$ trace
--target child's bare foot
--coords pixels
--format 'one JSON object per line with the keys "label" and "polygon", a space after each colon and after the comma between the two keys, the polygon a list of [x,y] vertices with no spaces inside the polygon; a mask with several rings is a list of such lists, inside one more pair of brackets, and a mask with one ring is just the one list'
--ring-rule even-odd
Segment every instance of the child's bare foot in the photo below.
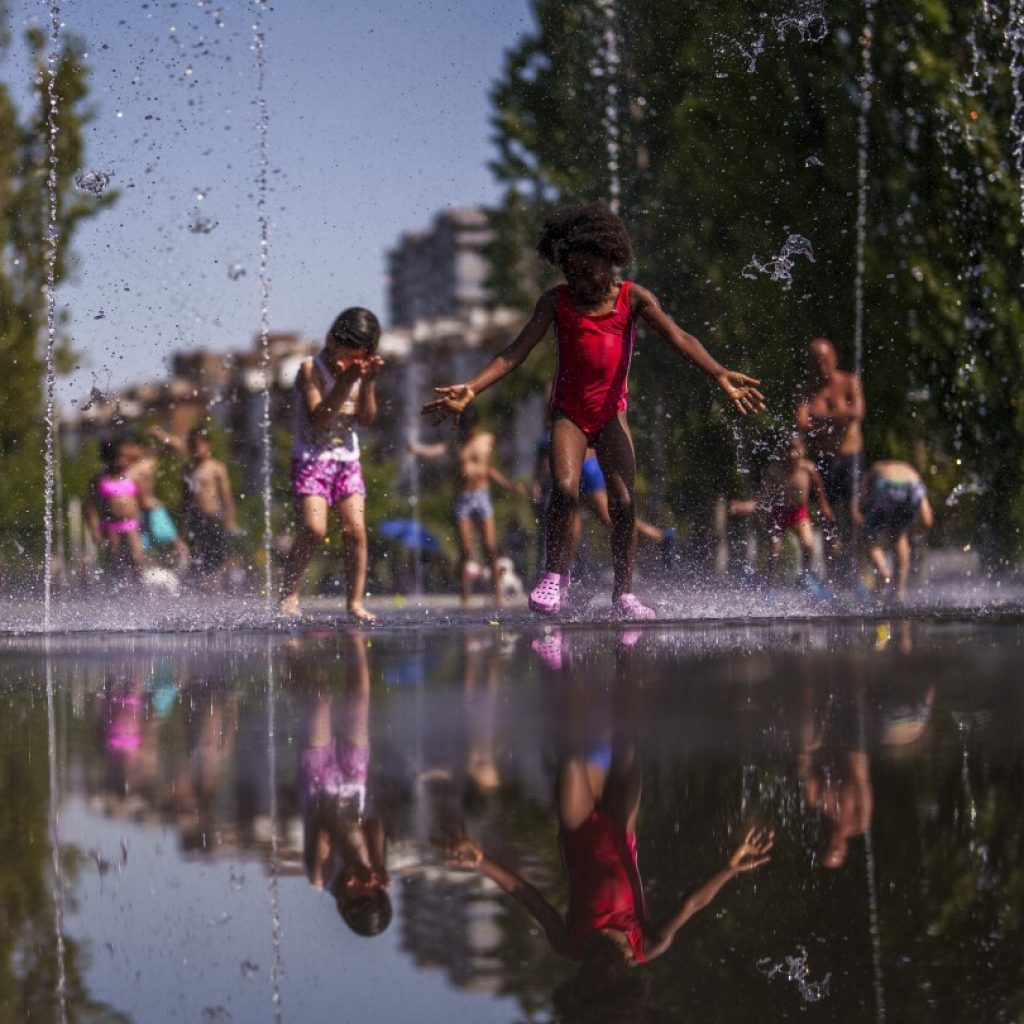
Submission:
{"label": "child's bare foot", "polygon": [[281,598],[278,606],[278,610],[281,615],[291,618],[297,618],[301,617],[301,612],[298,595],[290,594]]}
{"label": "child's bare foot", "polygon": [[367,610],[361,603],[356,602],[348,605],[348,616],[351,621],[358,624],[370,625],[376,622],[376,616]]}

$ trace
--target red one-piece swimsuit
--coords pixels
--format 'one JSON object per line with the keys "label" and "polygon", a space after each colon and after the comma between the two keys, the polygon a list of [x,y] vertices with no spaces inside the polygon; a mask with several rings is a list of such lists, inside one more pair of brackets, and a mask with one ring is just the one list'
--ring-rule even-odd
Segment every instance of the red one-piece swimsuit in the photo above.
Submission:
{"label": "red one-piece swimsuit", "polygon": [[574,831],[561,830],[560,845],[569,887],[569,905],[566,922],[570,955],[581,958],[594,934],[606,928],[626,934],[636,962],[645,961],[645,926],[647,915],[645,899],[637,862],[637,839],[614,822],[602,806],[598,805],[587,820]]}
{"label": "red one-piece swimsuit", "polygon": [[553,414],[567,417],[585,434],[588,445],[593,445],[602,429],[628,406],[627,378],[636,334],[636,326],[630,301],[631,281],[623,281],[614,308],[607,314],[593,316],[582,313],[573,304],[568,286],[562,285],[559,290],[555,319],[558,365],[551,401]]}

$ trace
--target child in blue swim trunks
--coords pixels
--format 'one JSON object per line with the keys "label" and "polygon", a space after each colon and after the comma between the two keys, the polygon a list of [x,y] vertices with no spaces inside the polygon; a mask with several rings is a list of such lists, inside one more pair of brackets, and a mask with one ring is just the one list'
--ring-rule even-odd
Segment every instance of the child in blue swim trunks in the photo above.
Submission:
{"label": "child in blue swim trunks", "polygon": [[908,463],[895,460],[881,460],[873,464],[865,480],[857,514],[858,523],[863,526],[868,545],[868,557],[885,586],[889,586],[893,577],[893,569],[882,546],[885,541],[891,542],[895,553],[895,592],[897,600],[904,601],[907,595],[911,558],[910,531],[916,524],[927,530],[932,528],[934,517],[925,486],[918,472]]}

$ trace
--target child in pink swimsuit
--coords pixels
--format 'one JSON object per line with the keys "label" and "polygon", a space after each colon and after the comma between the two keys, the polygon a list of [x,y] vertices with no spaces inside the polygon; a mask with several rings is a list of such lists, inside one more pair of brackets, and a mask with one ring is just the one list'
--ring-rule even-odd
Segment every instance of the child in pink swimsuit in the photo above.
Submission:
{"label": "child in pink swimsuit", "polygon": [[557,338],[558,368],[551,400],[553,422],[550,456],[552,491],[546,514],[546,569],[530,597],[530,608],[549,615],[558,612],[568,590],[572,524],[579,500],[581,470],[588,448],[594,448],[608,487],[614,579],[613,604],[621,618],[650,619],[656,615],[633,594],[636,535],[634,500],[635,454],[625,415],[628,404],[627,379],[638,322],[642,319],[686,359],[711,376],[742,415],[757,412],[765,405],[755,379],[722,367],[695,338],[679,328],[661,308],[656,296],[637,283],[617,280],[614,268],[628,265],[634,258],[624,222],[602,203],[558,209],[546,219],[538,246],[539,254],[561,270],[567,282],[543,293],[529,322],[511,344],[468,382],[434,389],[442,396],[424,405],[423,411],[458,416],[478,394],[517,368],[553,326]]}
{"label": "child in pink swimsuit", "polygon": [[92,538],[100,553],[104,571],[116,585],[125,582],[141,583],[143,556],[141,533],[141,508],[139,485],[126,474],[132,461],[127,438],[115,437],[104,439],[101,446],[101,457],[104,464],[104,470],[93,480],[91,498],[87,511],[87,520]]}
{"label": "child in pink swimsuit", "polygon": [[338,315],[327,334],[323,351],[301,364],[295,386],[292,482],[296,507],[301,518],[298,535],[286,563],[280,598],[280,610],[288,616],[298,616],[301,579],[312,555],[326,538],[329,510],[333,508],[341,525],[348,616],[355,622],[371,623],[375,617],[364,608],[367,561],[367,542],[364,513],[366,491],[361,468],[357,427],[371,424],[376,416],[375,379],[383,361],[375,354],[381,331],[378,319],[371,311],[354,306]]}

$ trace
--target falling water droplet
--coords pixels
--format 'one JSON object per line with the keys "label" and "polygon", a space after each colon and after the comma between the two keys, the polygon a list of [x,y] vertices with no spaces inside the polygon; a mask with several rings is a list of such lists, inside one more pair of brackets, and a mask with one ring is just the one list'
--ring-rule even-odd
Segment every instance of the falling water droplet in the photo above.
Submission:
{"label": "falling water droplet", "polygon": [[85,171],[78,171],[74,177],[74,184],[78,190],[95,195],[101,195],[109,185],[111,177],[109,173],[93,169]]}

